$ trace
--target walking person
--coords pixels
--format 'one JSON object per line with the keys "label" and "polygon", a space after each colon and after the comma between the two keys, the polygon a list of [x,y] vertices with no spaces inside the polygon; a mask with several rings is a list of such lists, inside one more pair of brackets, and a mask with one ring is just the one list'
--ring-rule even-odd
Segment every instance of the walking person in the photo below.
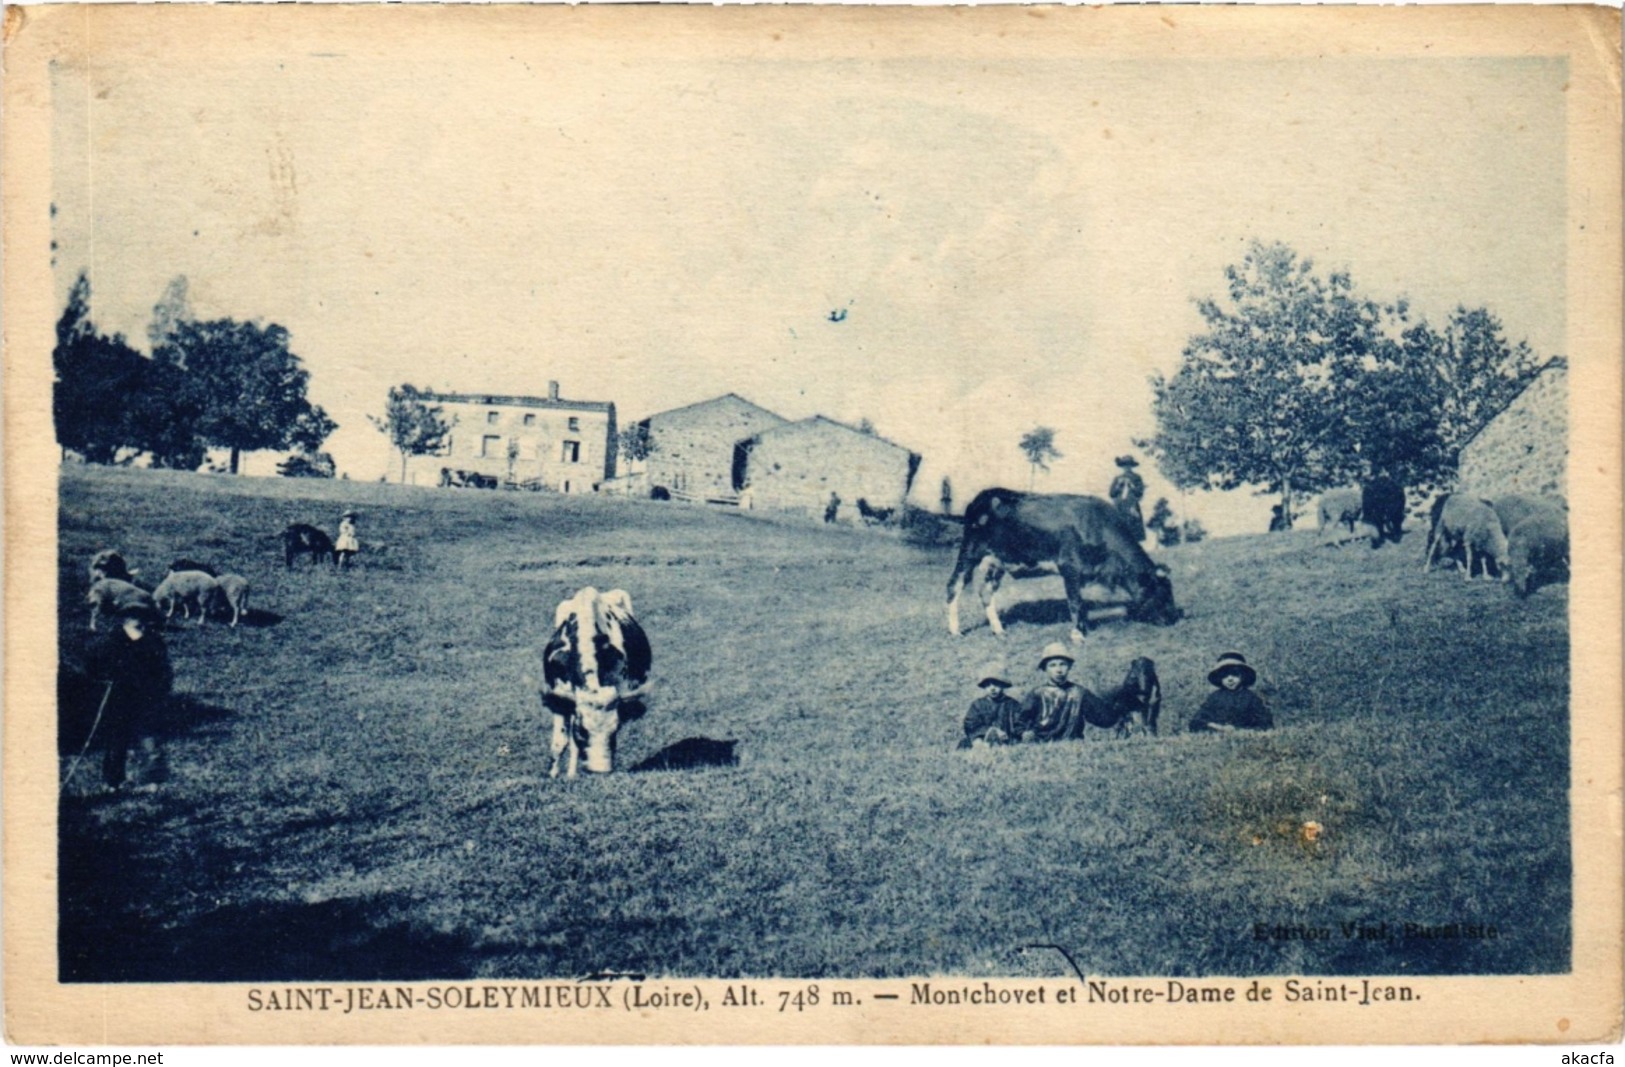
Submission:
{"label": "walking person", "polygon": [[1146,533],[1141,508],[1141,501],[1146,490],[1143,480],[1134,469],[1138,463],[1130,454],[1116,457],[1115,463],[1122,470],[1112,482],[1109,489],[1110,498],[1123,520],[1125,526],[1138,543],[1144,543]]}

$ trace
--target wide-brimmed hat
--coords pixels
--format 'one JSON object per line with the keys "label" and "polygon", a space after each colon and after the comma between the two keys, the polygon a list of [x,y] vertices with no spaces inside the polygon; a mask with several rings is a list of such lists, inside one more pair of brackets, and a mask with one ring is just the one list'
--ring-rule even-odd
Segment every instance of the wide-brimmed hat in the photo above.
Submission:
{"label": "wide-brimmed hat", "polygon": [[1065,659],[1070,663],[1075,664],[1076,660],[1070,653],[1065,645],[1059,642],[1052,642],[1044,647],[1038,661],[1038,669],[1042,670],[1049,660],[1057,658]]}
{"label": "wide-brimmed hat", "polygon": [[1222,655],[1213,669],[1209,672],[1208,679],[1215,686],[1222,685],[1224,676],[1231,673],[1239,674],[1244,686],[1252,686],[1256,680],[1256,670],[1248,665],[1243,655],[1236,652],[1230,652]]}
{"label": "wide-brimmed hat", "polygon": [[997,684],[1005,688],[1012,688],[1014,684],[1007,678],[1003,663],[991,663],[984,666],[977,674],[976,684],[978,688],[985,686],[991,683]]}
{"label": "wide-brimmed hat", "polygon": [[1124,455],[1115,458],[1115,463],[1120,467],[1127,468],[1139,465],[1132,455]]}

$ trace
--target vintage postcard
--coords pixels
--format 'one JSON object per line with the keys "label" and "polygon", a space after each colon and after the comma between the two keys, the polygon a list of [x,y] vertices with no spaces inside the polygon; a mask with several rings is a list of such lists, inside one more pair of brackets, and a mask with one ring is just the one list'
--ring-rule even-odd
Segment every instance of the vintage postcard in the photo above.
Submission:
{"label": "vintage postcard", "polygon": [[1621,426],[1620,13],[1612,8],[674,8],[35,5],[5,11],[5,464],[4,969],[6,1038],[21,1044],[1293,1044],[1617,1041],[1621,1017]]}

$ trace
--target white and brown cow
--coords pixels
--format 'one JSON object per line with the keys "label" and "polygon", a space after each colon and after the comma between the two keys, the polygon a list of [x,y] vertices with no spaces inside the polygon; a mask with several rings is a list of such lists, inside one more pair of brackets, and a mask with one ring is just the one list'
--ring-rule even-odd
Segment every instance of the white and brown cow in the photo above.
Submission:
{"label": "white and brown cow", "polygon": [[579,761],[585,759],[587,772],[607,773],[613,770],[617,731],[623,722],[642,716],[652,658],[649,641],[634,616],[629,595],[619,589],[601,593],[594,587],[585,587],[557,607],[553,633],[544,650],[542,703],[553,716],[550,776],[557,777],[565,750],[569,749],[568,777],[576,777]]}

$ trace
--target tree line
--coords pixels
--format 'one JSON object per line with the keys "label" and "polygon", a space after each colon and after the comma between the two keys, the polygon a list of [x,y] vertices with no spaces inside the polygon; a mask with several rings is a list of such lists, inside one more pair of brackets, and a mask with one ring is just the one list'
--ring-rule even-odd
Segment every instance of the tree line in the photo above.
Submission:
{"label": "tree line", "polygon": [[121,335],[100,333],[91,318],[91,287],[87,272],[79,273],[57,323],[54,357],[53,411],[58,444],[93,464],[131,463],[144,455],[153,467],[196,471],[211,448],[229,451],[229,472],[238,474],[241,452],[260,450],[294,450],[280,468],[282,473],[333,476],[332,459],[318,449],[338,426],[321,407],[308,401],[309,373],[290,348],[290,334],[283,326],[223,318],[200,322],[191,315],[184,276],[172,281],[154,308],[148,332],[150,354],[142,354]]}
{"label": "tree line", "polygon": [[1288,246],[1254,240],[1242,262],[1225,268],[1226,294],[1196,301],[1207,329],[1189,339],[1175,374],[1153,376],[1155,434],[1135,443],[1155,457],[1163,474],[1179,488],[1237,489],[1248,485],[1279,496],[1288,524],[1302,499],[1330,488],[1386,474],[1414,491],[1453,485],[1462,447],[1521,392],[1543,366],[1526,342],[1508,343],[1501,322],[1487,309],[1458,306],[1440,327],[1412,316],[1405,300],[1380,301],[1359,292],[1348,272],[1321,273]]}

